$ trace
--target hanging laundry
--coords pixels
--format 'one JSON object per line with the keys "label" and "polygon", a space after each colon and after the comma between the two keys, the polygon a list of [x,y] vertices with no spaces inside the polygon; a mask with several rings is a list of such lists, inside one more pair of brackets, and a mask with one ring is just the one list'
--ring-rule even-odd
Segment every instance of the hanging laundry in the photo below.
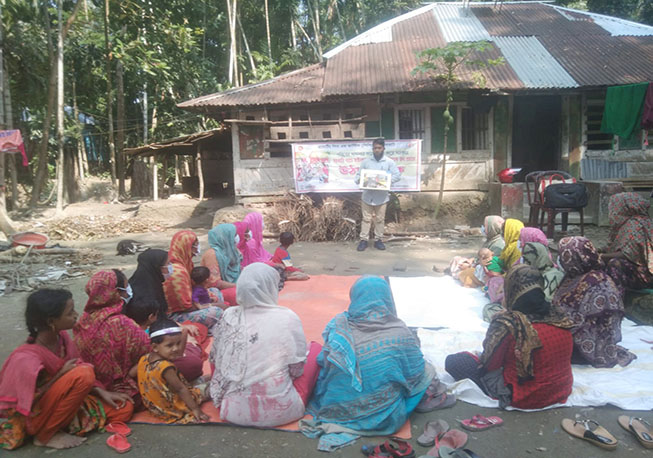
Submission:
{"label": "hanging laundry", "polygon": [[5,130],[0,132],[0,152],[5,153],[9,153],[20,152],[22,156],[23,160],[23,166],[28,166],[28,161],[26,153],[24,147],[22,136],[19,130]]}
{"label": "hanging laundry", "polygon": [[644,102],[643,112],[641,120],[641,125],[642,129],[649,130],[653,129],[653,83],[649,83]]}
{"label": "hanging laundry", "polygon": [[642,112],[644,104],[644,99],[649,83],[638,83],[629,85],[609,87],[607,91],[603,116],[601,127],[601,131],[605,133],[619,135],[620,137],[629,139],[635,131],[639,131],[642,118]]}

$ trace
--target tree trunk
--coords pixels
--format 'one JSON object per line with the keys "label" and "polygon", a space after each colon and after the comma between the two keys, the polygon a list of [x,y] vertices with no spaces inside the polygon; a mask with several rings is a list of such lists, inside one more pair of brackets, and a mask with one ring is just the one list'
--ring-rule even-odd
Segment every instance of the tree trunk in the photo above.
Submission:
{"label": "tree trunk", "polygon": [[291,38],[291,43],[293,50],[297,50],[297,39],[295,27],[295,13],[294,8],[291,4],[290,9],[290,16]]}
{"label": "tree trunk", "polygon": [[111,74],[111,62],[112,58],[111,49],[111,44],[109,40],[109,0],[105,0],[104,5],[104,29],[105,47],[107,100],[106,104],[108,124],[108,137],[110,157],[110,163],[111,177],[113,186],[116,186],[116,155],[114,138],[113,115],[112,105],[113,103]]}
{"label": "tree trunk", "polygon": [[[5,122],[7,130],[14,130],[13,119],[13,113],[11,93],[11,88],[9,82],[8,74],[5,67],[4,70],[4,90]],[[11,209],[14,210],[18,208],[18,178],[16,154],[12,154],[8,156],[8,161],[11,177],[11,184],[12,188],[11,199]],[[0,8],[0,15],[2,14]]]}
{"label": "tree trunk", "polygon": [[[119,195],[121,198],[125,197],[125,158],[124,154],[125,138],[125,111],[123,67],[122,63],[119,59],[116,64],[117,103],[117,133],[116,137],[117,143],[117,168],[119,188]],[[123,35],[126,28],[123,25]]]}
{"label": "tree trunk", "polygon": [[250,64],[251,67],[255,78],[256,76],[257,78],[257,71],[254,59],[250,51],[249,45],[246,37],[244,29],[242,26],[240,18],[240,14],[238,12],[237,18],[237,22],[239,27],[241,31],[242,38],[249,58]]}
{"label": "tree trunk", "polygon": [[236,31],[236,20],[237,0],[227,0],[228,16],[229,22],[230,44],[229,78],[229,82],[234,86],[237,87],[239,83],[238,77],[237,54],[237,49],[236,44],[237,40]]}
{"label": "tree trunk", "polygon": [[63,51],[63,28],[62,20],[63,0],[57,0],[57,14],[58,18],[57,25],[57,59],[57,115],[56,130],[58,157],[56,174],[57,176],[57,192],[56,213],[59,214],[63,211],[64,191],[64,170],[65,166],[64,157],[64,98]]}
{"label": "tree trunk", "polygon": [[311,14],[311,24],[312,22],[315,38],[315,42],[317,46],[318,56],[319,59],[322,60],[322,55],[323,53],[321,45],[321,40],[319,8],[319,1],[315,0],[315,5],[312,4],[312,0],[308,0],[307,4],[309,7],[309,14]]}
{"label": "tree trunk", "polygon": [[[448,134],[449,128],[448,119],[444,119],[444,131],[443,138],[444,142],[443,147],[443,152],[442,171],[439,192],[438,199],[434,213],[434,219],[437,219],[442,203],[443,199],[443,195],[445,184],[447,153]],[[448,102],[445,108],[445,112],[449,112],[450,106],[450,102]]]}
{"label": "tree trunk", "polygon": [[139,158],[135,159],[133,163],[131,186],[130,190],[133,197],[147,197],[151,195],[151,175],[146,163],[140,156]]}
{"label": "tree trunk", "polygon": [[158,199],[158,180],[157,161],[156,156],[152,156],[151,160],[152,174],[152,199],[155,201],[159,200]]}
{"label": "tree trunk", "polygon": [[202,163],[202,153],[200,144],[198,141],[196,152],[197,150],[196,169],[197,173],[199,182],[199,200],[202,201],[204,196],[204,181]]}
{"label": "tree trunk", "polygon": [[30,207],[32,208],[36,206],[39,200],[40,194],[47,177],[48,146],[51,120],[56,97],[56,86],[57,70],[55,58],[54,46],[52,41],[50,19],[46,4],[44,1],[43,5],[50,66],[50,74],[48,87],[47,104],[43,125],[41,142],[39,146],[37,166],[32,193],[30,200]]}
{"label": "tree trunk", "polygon": [[[267,36],[268,52],[268,56],[270,60],[270,63],[272,63],[271,39],[270,31],[269,12],[268,4],[268,0],[265,0],[264,3],[265,9],[266,31]],[[242,27],[241,25],[241,29],[242,31]]]}

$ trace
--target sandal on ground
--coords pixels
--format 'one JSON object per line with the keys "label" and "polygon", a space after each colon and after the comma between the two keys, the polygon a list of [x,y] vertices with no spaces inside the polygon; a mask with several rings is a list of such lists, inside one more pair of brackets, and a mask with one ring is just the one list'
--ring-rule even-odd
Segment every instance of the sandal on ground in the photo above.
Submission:
{"label": "sandal on ground", "polygon": [[461,426],[465,429],[472,431],[480,431],[488,429],[495,426],[499,426],[503,424],[503,420],[499,417],[495,416],[486,417],[480,414],[474,416],[470,419],[466,419],[461,421]]}
{"label": "sandal on ground", "polygon": [[427,422],[424,427],[424,433],[417,438],[417,442],[420,446],[427,447],[432,447],[435,443],[435,439],[439,437],[445,433],[449,430],[449,426],[447,422],[443,420],[437,419],[439,420],[431,421]]}
{"label": "sandal on ground", "polygon": [[449,448],[454,449],[462,448],[466,444],[468,439],[468,435],[464,432],[456,429],[453,429],[443,434],[440,438],[436,437],[435,440],[435,445],[432,449],[427,452],[427,456],[431,457],[435,457],[439,456],[439,451],[440,447],[444,446]]}
{"label": "sandal on ground", "polygon": [[131,449],[131,445],[125,436],[120,434],[113,434],[106,439],[106,444],[117,452],[122,454],[127,452]]}
{"label": "sandal on ground", "polygon": [[618,423],[626,430],[634,434],[643,447],[649,449],[653,449],[653,429],[647,421],[641,418],[622,415],[618,417]]}
{"label": "sandal on ground", "polygon": [[[571,435],[587,441],[601,448],[608,450],[614,450],[617,446],[617,441],[606,429],[599,425],[596,421],[592,420],[575,421],[570,419],[563,419],[561,425],[564,430]],[[590,423],[594,424],[597,427],[593,430],[590,429]]]}
{"label": "sandal on ground", "polygon": [[119,422],[113,422],[105,426],[105,431],[114,434],[120,434],[124,436],[129,436],[132,432],[131,428],[130,428],[123,422],[117,421]]}
{"label": "sandal on ground", "polygon": [[457,400],[455,395],[447,395],[446,393],[442,393],[435,396],[429,396],[425,399],[422,399],[415,409],[416,412],[421,413],[427,413],[435,410],[447,408],[454,406]]}
{"label": "sandal on ground", "polygon": [[406,458],[415,458],[415,453],[411,445],[405,441],[397,439],[391,439],[377,446],[369,445],[365,445],[361,447],[361,452],[366,455],[372,458],[379,457]]}
{"label": "sandal on ground", "polygon": [[455,449],[446,446],[442,446],[439,451],[439,457],[444,458],[482,458],[472,451],[468,449],[463,449],[461,448]]}

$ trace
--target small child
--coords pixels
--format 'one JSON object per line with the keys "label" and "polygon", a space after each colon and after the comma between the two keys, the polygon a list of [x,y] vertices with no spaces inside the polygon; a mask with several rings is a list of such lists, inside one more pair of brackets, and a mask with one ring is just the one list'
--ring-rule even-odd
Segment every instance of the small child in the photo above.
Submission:
{"label": "small child", "polygon": [[502,264],[498,257],[494,256],[491,250],[482,247],[479,251],[476,259],[471,258],[464,260],[464,263],[457,264],[461,268],[454,278],[457,278],[464,287],[475,288],[484,286],[490,277],[501,276],[503,272]]}
{"label": "small child", "polygon": [[192,387],[180,373],[172,361],[182,356],[184,344],[182,334],[182,329],[174,321],[167,319],[159,319],[150,326],[150,338],[152,351],[141,358],[138,364],[138,384],[143,403],[151,413],[168,423],[179,423],[183,424],[208,421],[209,417],[200,410],[200,403],[208,398],[203,390]]}
{"label": "small child", "polygon": [[123,308],[123,313],[130,318],[144,330],[146,330],[151,324],[155,322],[160,308],[157,301],[139,298],[139,299],[132,300],[125,304]]}
{"label": "small child", "polygon": [[503,264],[499,257],[495,256],[491,250],[487,248],[481,248],[478,253],[478,262],[475,268],[474,274],[477,279],[484,284],[485,284],[490,277],[502,276],[503,272]]}
{"label": "small child", "polygon": [[199,266],[192,269],[191,274],[191,279],[193,283],[192,298],[192,302],[197,309],[202,309],[211,306],[218,306],[224,310],[227,307],[222,294],[218,288],[208,287],[208,283],[210,276],[210,271],[207,267]]}
{"label": "small child", "polygon": [[310,277],[300,269],[292,266],[291,258],[288,249],[294,242],[294,235],[290,232],[282,232],[280,235],[280,246],[275,251],[269,262],[271,265],[280,267],[284,269],[286,276],[286,280],[308,280]]}

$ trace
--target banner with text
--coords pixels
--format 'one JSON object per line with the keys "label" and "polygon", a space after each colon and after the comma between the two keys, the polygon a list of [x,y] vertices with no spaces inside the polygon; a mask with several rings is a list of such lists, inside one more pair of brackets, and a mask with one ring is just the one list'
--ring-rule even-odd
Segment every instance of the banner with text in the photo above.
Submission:
{"label": "banner with text", "polygon": [[[296,193],[319,192],[359,192],[360,188],[355,181],[355,176],[363,159],[372,156],[372,140],[362,142],[301,143],[292,143],[293,173]],[[386,140],[385,145],[385,155],[393,160],[401,173],[401,180],[391,186],[391,191],[420,191],[420,171],[422,140]]]}

